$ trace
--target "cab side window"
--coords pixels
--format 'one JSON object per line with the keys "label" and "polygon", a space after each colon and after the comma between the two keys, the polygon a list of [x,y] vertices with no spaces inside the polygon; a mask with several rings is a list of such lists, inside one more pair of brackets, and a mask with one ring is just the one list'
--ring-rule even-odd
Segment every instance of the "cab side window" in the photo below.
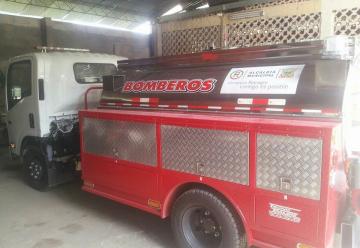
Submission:
{"label": "cab side window", "polygon": [[28,59],[27,61],[16,62],[10,65],[8,72],[7,79],[7,92],[8,110],[15,106],[19,101],[26,97],[31,95],[31,63]]}

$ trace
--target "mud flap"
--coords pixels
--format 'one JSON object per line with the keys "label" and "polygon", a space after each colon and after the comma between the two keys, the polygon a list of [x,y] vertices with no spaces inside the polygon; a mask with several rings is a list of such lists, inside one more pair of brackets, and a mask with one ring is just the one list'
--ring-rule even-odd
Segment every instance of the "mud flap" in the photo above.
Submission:
{"label": "mud flap", "polygon": [[353,215],[353,220],[350,224],[350,222],[345,223],[345,222],[341,224],[341,248],[356,248],[360,247],[360,216],[355,215],[354,217]]}
{"label": "mud flap", "polygon": [[51,162],[49,167],[48,165],[48,185],[49,187],[53,187],[62,184],[75,180],[76,176],[75,169],[75,165],[70,164],[66,164],[54,162]]}
{"label": "mud flap", "polygon": [[[346,221],[341,222],[341,248],[360,248],[360,216],[358,211],[359,207],[358,202],[359,197],[354,194],[352,196],[352,209],[349,208],[348,213],[346,217]],[[358,191],[360,188],[360,159],[357,157],[352,159],[351,164],[351,187],[353,191]]]}
{"label": "mud flap", "polygon": [[357,216],[355,222],[355,229],[354,233],[355,235],[354,240],[355,238],[355,246],[353,247],[360,247],[360,216]]}

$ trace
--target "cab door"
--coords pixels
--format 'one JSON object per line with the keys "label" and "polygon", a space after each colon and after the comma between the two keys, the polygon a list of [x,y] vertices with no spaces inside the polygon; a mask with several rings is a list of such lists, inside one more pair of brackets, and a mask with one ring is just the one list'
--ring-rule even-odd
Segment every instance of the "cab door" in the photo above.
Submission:
{"label": "cab door", "polygon": [[21,143],[24,137],[29,136],[38,136],[39,132],[39,123],[36,79],[36,66],[32,57],[23,57],[23,58],[13,61],[9,65],[6,78],[6,89],[7,111],[7,123],[9,135],[9,143],[15,145],[15,153],[20,156]]}

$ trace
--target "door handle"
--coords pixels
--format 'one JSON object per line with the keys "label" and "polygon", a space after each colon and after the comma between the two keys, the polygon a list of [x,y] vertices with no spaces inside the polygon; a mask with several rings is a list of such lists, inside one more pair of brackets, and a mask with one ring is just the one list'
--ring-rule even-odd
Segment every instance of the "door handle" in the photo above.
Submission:
{"label": "door handle", "polygon": [[30,113],[29,116],[29,124],[30,128],[35,128],[34,114],[32,113]]}
{"label": "door handle", "polygon": [[13,123],[10,121],[8,121],[8,124],[11,125]]}

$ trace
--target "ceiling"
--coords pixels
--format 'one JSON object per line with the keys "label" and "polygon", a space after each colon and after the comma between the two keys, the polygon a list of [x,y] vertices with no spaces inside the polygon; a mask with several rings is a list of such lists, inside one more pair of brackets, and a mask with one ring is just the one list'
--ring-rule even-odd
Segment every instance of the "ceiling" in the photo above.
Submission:
{"label": "ceiling", "polygon": [[[184,10],[192,10],[207,3],[211,6],[229,2],[233,2],[236,0],[0,0],[0,12],[20,15],[42,17],[49,17],[56,20],[92,24],[100,26],[108,26],[116,28],[133,29],[144,23],[162,15],[162,14],[176,5],[181,4]],[[249,0],[241,0],[250,2]]]}

